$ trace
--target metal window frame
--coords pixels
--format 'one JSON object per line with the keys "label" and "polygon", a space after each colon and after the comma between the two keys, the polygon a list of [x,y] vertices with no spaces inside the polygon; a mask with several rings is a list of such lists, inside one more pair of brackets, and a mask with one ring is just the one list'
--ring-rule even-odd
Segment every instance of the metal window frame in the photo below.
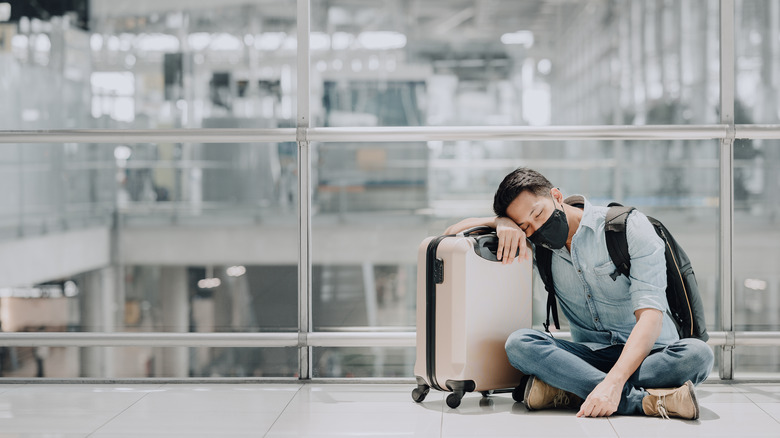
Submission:
{"label": "metal window frame", "polygon": [[[311,162],[309,146],[311,142],[380,142],[482,140],[720,140],[719,257],[722,331],[711,332],[709,345],[722,348],[720,379],[734,379],[734,346],[780,346],[780,332],[733,331],[734,297],[732,252],[733,232],[733,144],[735,138],[754,139],[780,139],[780,125],[736,125],[734,119],[735,69],[734,0],[720,0],[720,59],[721,123],[710,125],[596,126],[412,127],[330,128],[310,126],[310,0],[297,0],[298,27],[297,80],[297,123],[295,129],[193,129],[0,131],[0,143],[114,143],[165,142],[232,143],[298,142],[299,206],[299,261],[298,283],[299,297],[299,332],[275,333],[96,333],[92,332],[40,333],[0,333],[0,344],[10,346],[33,346],[108,347],[131,346],[180,347],[290,347],[299,349],[299,380],[312,380],[312,347],[413,347],[416,333],[410,331],[314,332],[311,317]],[[560,333],[561,338],[568,338],[568,333]]]}

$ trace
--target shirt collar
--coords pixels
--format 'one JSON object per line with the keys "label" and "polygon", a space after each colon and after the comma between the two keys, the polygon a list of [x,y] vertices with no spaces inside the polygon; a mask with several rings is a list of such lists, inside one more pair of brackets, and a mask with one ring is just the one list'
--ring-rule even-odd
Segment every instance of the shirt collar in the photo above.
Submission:
{"label": "shirt collar", "polygon": [[582,219],[581,217],[580,226],[584,226],[589,228],[593,230],[597,230],[597,222],[598,216],[592,207],[591,203],[582,195],[574,195],[567,197],[563,202],[570,205],[575,204],[580,204],[584,205]]}

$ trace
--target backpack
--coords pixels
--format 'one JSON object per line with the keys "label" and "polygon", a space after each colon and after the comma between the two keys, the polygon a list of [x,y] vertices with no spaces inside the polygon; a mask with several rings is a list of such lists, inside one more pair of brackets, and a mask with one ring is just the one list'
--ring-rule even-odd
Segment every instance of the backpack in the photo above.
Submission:
{"label": "backpack", "polygon": [[[665,226],[658,220],[648,216],[650,222],[658,235],[664,241],[667,276],[666,295],[669,307],[669,313],[676,326],[680,338],[697,338],[707,342],[709,338],[706,328],[703,305],[696,280],[688,257]],[[621,275],[629,276],[631,266],[626,233],[626,225],[629,214],[634,211],[635,207],[625,207],[618,203],[609,203],[605,224],[605,233],[607,248],[616,269],[610,276],[614,281]],[[545,330],[549,332],[550,314],[552,314],[555,327],[560,329],[556,299],[551,270],[552,251],[537,245],[535,249],[539,273],[548,293]],[[575,207],[584,208],[584,200],[578,196],[568,197],[564,202]]]}

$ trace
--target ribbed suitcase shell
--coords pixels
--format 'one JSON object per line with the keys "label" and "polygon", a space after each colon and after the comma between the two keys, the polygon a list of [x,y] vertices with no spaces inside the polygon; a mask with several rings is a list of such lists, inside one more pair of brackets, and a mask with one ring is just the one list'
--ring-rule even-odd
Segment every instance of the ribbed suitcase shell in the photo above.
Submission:
{"label": "ribbed suitcase shell", "polygon": [[[428,272],[426,256],[429,244],[435,237],[429,237],[423,241],[418,250],[417,305],[417,356],[414,370],[419,388],[424,385],[447,391],[460,392],[452,404],[448,398],[448,406],[457,407],[464,392],[475,391],[485,392],[493,390],[515,388],[519,383],[523,375],[510,365],[504,348],[506,340],[511,333],[522,327],[532,327],[531,294],[532,266],[530,260],[522,261],[518,259],[508,265],[482,258],[474,250],[476,240],[472,237],[447,237],[440,241],[435,256],[443,262],[443,281],[435,286],[435,332],[432,339],[428,339],[427,327],[428,305],[426,285]],[[422,401],[427,393],[426,387],[422,396],[413,394],[415,401]],[[428,369],[428,357],[434,357],[433,371]],[[450,382],[467,382],[460,386]],[[435,352],[428,352],[433,347]]]}

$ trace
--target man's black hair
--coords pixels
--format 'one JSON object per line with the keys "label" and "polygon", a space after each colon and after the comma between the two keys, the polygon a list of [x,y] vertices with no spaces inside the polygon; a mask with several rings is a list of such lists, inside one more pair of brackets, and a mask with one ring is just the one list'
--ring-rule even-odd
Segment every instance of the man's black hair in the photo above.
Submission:
{"label": "man's black hair", "polygon": [[506,176],[500,184],[495,194],[494,199],[493,208],[496,215],[500,217],[506,217],[506,211],[509,205],[524,191],[529,191],[538,196],[546,196],[553,187],[549,180],[537,171],[529,168],[522,167],[515,170]]}

